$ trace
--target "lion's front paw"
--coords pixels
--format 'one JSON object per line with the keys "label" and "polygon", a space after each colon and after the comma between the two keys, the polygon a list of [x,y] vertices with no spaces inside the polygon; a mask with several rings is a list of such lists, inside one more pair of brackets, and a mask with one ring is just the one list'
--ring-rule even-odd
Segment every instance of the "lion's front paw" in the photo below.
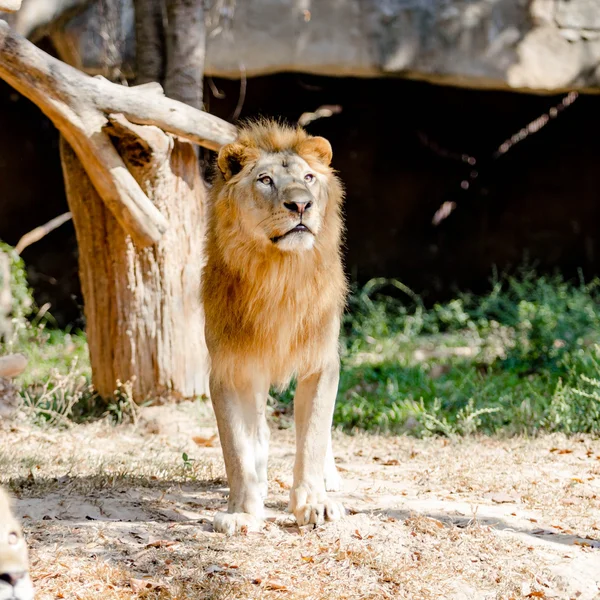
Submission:
{"label": "lion's front paw", "polygon": [[293,511],[299,526],[311,524],[317,526],[321,525],[326,521],[332,521],[340,519],[344,513],[344,507],[339,503],[331,499],[327,499],[321,503],[299,505]]}
{"label": "lion's front paw", "polygon": [[260,531],[264,523],[260,517],[247,513],[230,513],[220,512],[215,514],[213,525],[215,531],[221,533],[228,535],[233,535],[245,531]]}
{"label": "lion's front paw", "polygon": [[324,490],[320,492],[312,489],[308,486],[300,485],[292,491],[290,505],[290,510],[295,516],[299,526],[311,524],[317,526],[322,524],[326,521],[334,521],[339,519],[344,515],[345,511],[343,505],[327,497]]}

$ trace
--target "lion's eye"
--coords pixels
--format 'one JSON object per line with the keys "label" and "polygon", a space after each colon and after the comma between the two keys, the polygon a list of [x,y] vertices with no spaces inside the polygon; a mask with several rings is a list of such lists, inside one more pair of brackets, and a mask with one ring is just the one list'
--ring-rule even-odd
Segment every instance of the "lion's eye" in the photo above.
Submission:
{"label": "lion's eye", "polygon": [[309,173],[304,176],[304,180],[308,183],[312,183],[315,179],[315,177],[313,174]]}
{"label": "lion's eye", "polygon": [[274,183],[273,182],[272,178],[266,175],[265,175],[258,177],[258,181],[265,185],[270,186]]}
{"label": "lion's eye", "polygon": [[19,537],[18,533],[13,531],[9,533],[8,537],[8,541],[9,545],[15,545],[19,542]]}

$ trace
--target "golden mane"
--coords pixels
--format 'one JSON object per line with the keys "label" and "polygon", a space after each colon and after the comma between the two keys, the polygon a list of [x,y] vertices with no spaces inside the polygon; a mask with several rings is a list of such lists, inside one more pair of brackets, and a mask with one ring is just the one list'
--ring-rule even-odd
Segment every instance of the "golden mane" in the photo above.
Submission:
{"label": "golden mane", "polygon": [[[210,194],[207,245],[207,261],[203,275],[203,297],[206,315],[206,335],[210,353],[213,376],[224,381],[251,381],[255,370],[268,373],[272,383],[286,384],[294,373],[309,374],[318,370],[331,354],[331,344],[337,344],[338,331],[331,331],[332,325],[339,328],[339,317],[345,305],[346,285],[340,250],[343,229],[341,214],[344,190],[330,165],[330,149],[300,128],[293,128],[270,121],[259,121],[247,125],[240,130],[238,139],[220,152],[216,177]],[[302,253],[282,252],[267,240],[263,243],[245,233],[240,224],[246,216],[240,205],[243,184],[253,163],[265,153],[296,153],[325,178],[326,207],[321,228],[313,248]],[[234,172],[230,167],[232,157],[239,162],[239,171]]]}

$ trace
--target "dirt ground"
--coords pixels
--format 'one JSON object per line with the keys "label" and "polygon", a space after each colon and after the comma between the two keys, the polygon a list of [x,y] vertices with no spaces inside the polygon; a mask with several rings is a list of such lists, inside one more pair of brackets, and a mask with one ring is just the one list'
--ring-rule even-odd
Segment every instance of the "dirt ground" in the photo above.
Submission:
{"label": "dirt ground", "polygon": [[13,489],[31,547],[33,575],[39,599],[177,599],[328,598],[473,599],[548,598],[590,600],[600,598],[600,441],[587,437],[544,436],[538,439],[470,439],[454,442],[444,439],[416,440],[411,438],[336,434],[334,448],[345,483],[339,495],[349,512],[343,521],[315,529],[299,529],[285,513],[293,463],[293,429],[273,427],[267,526],[263,532],[228,538],[212,531],[212,515],[226,506],[227,485],[212,412],[205,402],[142,409],[136,424],[115,426],[102,422],[62,429],[39,429],[18,421],[0,425],[0,481]]}

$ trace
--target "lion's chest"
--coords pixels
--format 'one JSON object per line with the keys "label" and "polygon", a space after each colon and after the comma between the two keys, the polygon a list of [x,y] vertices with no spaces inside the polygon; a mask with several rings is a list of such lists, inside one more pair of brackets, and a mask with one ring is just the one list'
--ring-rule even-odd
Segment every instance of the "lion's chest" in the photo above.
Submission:
{"label": "lion's chest", "polygon": [[254,295],[245,305],[237,307],[242,309],[237,314],[237,330],[240,341],[235,345],[247,356],[252,355],[255,363],[261,368],[269,372],[274,383],[283,382],[289,379],[293,373],[306,371],[311,363],[320,361],[326,337],[331,337],[329,324],[336,316],[332,306],[320,297],[320,289],[313,286],[294,288],[288,285],[278,293],[263,293]]}

